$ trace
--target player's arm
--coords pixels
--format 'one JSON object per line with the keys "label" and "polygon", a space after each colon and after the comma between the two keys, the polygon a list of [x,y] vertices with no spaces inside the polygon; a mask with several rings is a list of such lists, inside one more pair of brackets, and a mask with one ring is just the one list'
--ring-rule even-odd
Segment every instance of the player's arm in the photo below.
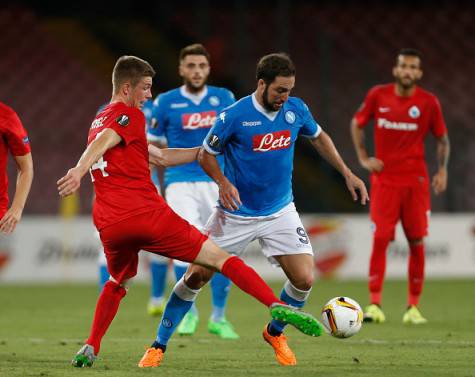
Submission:
{"label": "player's arm", "polygon": [[235,186],[226,178],[221,169],[217,160],[216,156],[210,153],[203,148],[199,151],[198,160],[203,169],[217,184],[219,188],[219,199],[221,204],[226,208],[232,211],[237,210],[242,203],[240,199],[239,193]]}
{"label": "player's arm", "polygon": [[98,161],[104,154],[108,150],[120,143],[123,139],[113,129],[107,128],[99,134],[96,138],[86,149],[82,155],[76,166],[70,169],[65,176],[60,179],[57,183],[60,196],[64,197],[72,194],[79,189],[82,177],[88,172],[92,165]]}
{"label": "player's arm", "polygon": [[15,192],[11,207],[9,209],[5,214],[0,221],[0,231],[8,234],[14,231],[17,224],[20,221],[25,204],[30,190],[33,178],[33,162],[31,153],[27,153],[26,155],[20,156],[15,156],[14,159],[17,166],[17,179]]}
{"label": "player's arm", "polygon": [[371,172],[381,172],[384,166],[384,162],[374,157],[369,157],[365,145],[365,140],[364,129],[360,128],[356,119],[357,118],[353,118],[351,122],[351,133],[353,142],[358,159],[360,165],[366,169]]}
{"label": "player's arm", "polygon": [[434,176],[432,180],[432,186],[436,195],[444,192],[447,188],[448,174],[447,168],[449,160],[450,152],[450,145],[449,138],[447,134],[446,134],[441,137],[437,138],[437,145],[436,149],[438,164],[438,171]]}
{"label": "player's arm", "polygon": [[358,195],[355,191],[359,191],[361,204],[365,205],[369,199],[367,190],[363,181],[353,174],[341,157],[336,148],[331,138],[326,132],[322,131],[316,138],[311,139],[311,143],[320,155],[342,174],[345,179],[347,187],[355,201],[358,200]]}
{"label": "player's arm", "polygon": [[200,147],[188,148],[159,148],[152,144],[148,144],[149,158],[149,162],[154,165],[166,167],[180,165],[196,161]]}

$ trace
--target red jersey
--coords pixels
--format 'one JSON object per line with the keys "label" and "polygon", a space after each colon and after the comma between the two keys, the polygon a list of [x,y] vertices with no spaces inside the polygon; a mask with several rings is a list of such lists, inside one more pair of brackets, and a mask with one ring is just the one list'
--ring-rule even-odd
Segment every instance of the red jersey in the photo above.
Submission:
{"label": "red jersey", "polygon": [[135,215],[160,208],[166,205],[151,180],[148,162],[148,150],[145,132],[145,117],[139,109],[130,107],[121,102],[117,102],[107,106],[97,115],[90,128],[88,139],[88,145],[96,138],[98,134],[107,128],[113,129],[122,139],[120,143],[109,150],[91,167],[90,171],[96,193],[93,210],[94,222],[98,230]]}
{"label": "red jersey", "polygon": [[13,156],[23,156],[31,152],[28,136],[19,118],[13,109],[0,102],[0,219],[4,215],[8,208],[9,201],[8,194],[8,184],[7,167],[8,151],[10,151]]}
{"label": "red jersey", "polygon": [[437,97],[417,86],[413,95],[405,97],[396,94],[395,83],[373,87],[368,93],[363,103],[354,116],[360,128],[366,127],[370,119],[374,119],[374,125],[375,157],[383,161],[385,165],[381,173],[372,173],[375,179],[393,184],[408,184],[428,178],[424,149],[424,140],[429,131],[437,138],[444,136],[447,132],[440,104]]}

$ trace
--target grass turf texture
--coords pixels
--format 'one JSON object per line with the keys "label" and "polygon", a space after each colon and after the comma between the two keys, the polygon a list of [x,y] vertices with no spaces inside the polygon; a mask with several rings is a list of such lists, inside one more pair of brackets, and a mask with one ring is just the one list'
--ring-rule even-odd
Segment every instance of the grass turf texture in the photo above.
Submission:
{"label": "grass turf texture", "polygon": [[[421,305],[422,313],[430,320],[426,326],[406,327],[400,322],[405,309],[406,283],[402,281],[387,281],[383,300],[387,323],[380,325],[364,324],[361,332],[350,339],[339,340],[325,334],[318,338],[306,337],[290,327],[287,333],[290,345],[296,353],[298,365],[294,367],[281,367],[275,361],[272,349],[262,339],[262,331],[269,312],[258,303],[233,287],[229,302],[228,316],[241,336],[239,341],[222,340],[207,332],[207,321],[210,310],[209,288],[204,289],[197,303],[202,317],[195,337],[174,337],[170,343],[162,367],[142,370],[137,367],[137,363],[155,336],[158,319],[149,317],[146,313],[148,286],[134,285],[124,300],[118,314],[102,344],[101,354],[92,368],[78,369],[71,367],[70,361],[88,334],[97,295],[97,286],[90,285],[0,286],[0,376],[152,376],[286,376],[292,373],[297,376],[400,376],[475,376],[475,301],[473,297],[474,280],[454,281],[427,281]],[[362,282],[318,281],[305,310],[318,315],[323,304],[334,296],[343,295],[356,299],[363,307],[367,304],[366,284]],[[277,293],[282,284],[272,284]]]}

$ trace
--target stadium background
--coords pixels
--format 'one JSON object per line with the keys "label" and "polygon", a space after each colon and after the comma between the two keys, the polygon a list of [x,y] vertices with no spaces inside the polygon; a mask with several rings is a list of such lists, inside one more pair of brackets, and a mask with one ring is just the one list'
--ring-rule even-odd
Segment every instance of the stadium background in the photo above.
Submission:
{"label": "stadium background", "polygon": [[[428,249],[430,255],[446,256],[437,260],[442,265],[449,265],[448,261],[466,266],[464,275],[475,275],[475,238],[472,234],[472,213],[475,209],[475,145],[474,108],[475,8],[472,3],[457,1],[422,2],[292,1],[239,1],[227,2],[203,0],[199,1],[138,3],[117,0],[113,5],[106,3],[35,2],[25,1],[4,3],[0,9],[0,100],[15,108],[29,133],[35,165],[35,178],[22,222],[15,236],[0,239],[4,263],[0,278],[10,280],[9,276],[31,276],[25,265],[60,263],[62,273],[47,269],[44,276],[69,280],[82,267],[94,275],[93,262],[97,253],[97,242],[89,235],[92,186],[85,176],[79,196],[62,203],[57,195],[56,182],[77,160],[84,149],[89,125],[98,107],[109,100],[111,92],[111,70],[118,56],[131,53],[147,60],[158,70],[153,89],[154,96],[181,84],[177,72],[177,55],[183,45],[200,41],[209,49],[212,59],[211,84],[229,87],[239,99],[255,89],[254,71],[259,56],[274,51],[287,51],[297,66],[297,80],[294,92],[308,103],[316,119],[331,136],[352,170],[368,181],[368,174],[358,165],[349,132],[350,119],[371,85],[392,81],[391,71],[397,51],[402,47],[414,47],[422,50],[424,75],[421,85],[439,96],[448,127],[452,146],[447,194],[431,198],[436,226],[432,233],[439,237]],[[350,272],[353,266],[342,254],[353,255],[360,266],[358,275],[364,275],[371,238],[366,208],[352,202],[340,175],[314,152],[310,144],[302,140],[296,148],[294,179],[295,202],[299,211],[310,215],[308,223],[314,234],[315,250],[324,251],[326,244],[331,252],[321,263],[327,272],[346,264]],[[393,259],[400,261],[396,276],[405,275],[405,242],[400,236],[401,244],[393,246]],[[431,175],[436,168],[434,140],[429,136],[427,143],[427,155]],[[9,163],[10,189],[14,187],[16,167]],[[372,145],[371,132],[366,140]],[[457,269],[447,275],[458,275]]]}
{"label": "stadium background", "polygon": [[[388,254],[388,278],[384,290],[384,308],[388,321],[382,326],[365,325],[359,335],[342,342],[325,335],[317,339],[302,336],[292,329],[286,332],[298,358],[298,365],[290,371],[299,376],[474,376],[473,355],[475,344],[473,286],[475,275],[475,174],[474,80],[475,46],[475,5],[469,1],[249,1],[197,1],[111,2],[3,1],[0,6],[0,100],[15,108],[31,136],[36,175],[22,221],[13,235],[0,237],[0,376],[61,376],[74,374],[68,363],[87,333],[98,292],[96,263],[99,247],[90,218],[92,186],[85,176],[78,201],[60,203],[55,182],[78,159],[85,145],[88,128],[97,108],[111,97],[110,73],[116,58],[123,54],[134,54],[149,60],[158,71],[153,90],[154,95],[181,84],[177,75],[177,53],[186,43],[203,42],[212,54],[211,84],[227,86],[240,98],[254,89],[254,67],[260,55],[280,50],[289,52],[297,65],[297,84],[294,94],[305,98],[318,121],[332,137],[352,169],[367,180],[367,174],[358,166],[350,139],[348,123],[370,85],[392,81],[391,70],[397,50],[402,47],[416,47],[424,53],[422,85],[440,97],[452,144],[448,193],[433,200],[433,218],[426,251],[428,278],[420,306],[429,323],[423,327],[405,327],[400,322],[406,306],[407,247],[400,231]],[[315,249],[318,277],[306,310],[317,315],[328,298],[343,294],[367,304],[366,276],[371,240],[367,210],[351,202],[339,175],[313,152],[309,145],[302,141],[296,149],[294,184],[296,201]],[[162,376],[288,376],[290,370],[276,365],[269,347],[259,338],[268,315],[256,302],[233,287],[227,314],[241,336],[241,341],[227,342],[207,333],[206,321],[210,308],[209,289],[204,290],[197,302],[202,318],[195,338],[173,337],[163,366],[157,371]],[[155,333],[158,320],[146,315],[145,308],[149,293],[145,262],[140,273],[144,281],[133,286],[104,340],[101,355],[93,369],[80,371],[82,376],[144,376],[136,364]],[[270,278],[278,278],[254,247],[248,255],[250,263]],[[434,142],[429,137],[427,152],[431,174],[435,170]],[[14,188],[15,166],[9,163],[10,187]],[[277,293],[281,287],[281,277],[271,285]]]}

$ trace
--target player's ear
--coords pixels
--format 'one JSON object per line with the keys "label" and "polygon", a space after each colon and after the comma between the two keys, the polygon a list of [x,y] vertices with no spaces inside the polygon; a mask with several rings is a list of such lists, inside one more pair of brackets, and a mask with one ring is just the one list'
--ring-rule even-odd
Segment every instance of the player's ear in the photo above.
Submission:
{"label": "player's ear", "polygon": [[184,76],[183,67],[183,63],[181,60],[178,67],[178,73],[180,77],[183,77]]}
{"label": "player's ear", "polygon": [[423,70],[421,69],[419,69],[419,71],[417,79],[420,80],[423,76]]}
{"label": "player's ear", "polygon": [[397,66],[394,66],[392,70],[393,77],[395,77],[396,79],[397,75]]}
{"label": "player's ear", "polygon": [[264,80],[263,79],[259,79],[257,83],[258,88],[262,90],[265,89],[265,85],[266,85]]}

